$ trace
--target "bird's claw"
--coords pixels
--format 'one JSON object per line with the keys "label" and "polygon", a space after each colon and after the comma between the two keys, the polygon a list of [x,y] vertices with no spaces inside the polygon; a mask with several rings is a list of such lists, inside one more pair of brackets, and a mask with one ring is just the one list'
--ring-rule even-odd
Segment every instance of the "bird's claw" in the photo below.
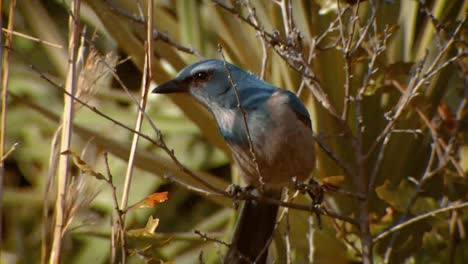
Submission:
{"label": "bird's claw", "polygon": [[296,190],[300,191],[302,194],[307,193],[311,198],[313,202],[313,207],[316,208],[320,208],[323,201],[324,195],[324,188],[318,182],[313,179],[311,179],[308,183],[304,183],[299,181],[295,178],[293,178],[293,182]]}
{"label": "bird's claw", "polygon": [[316,217],[317,226],[321,229],[321,217],[320,212],[323,210],[322,205],[323,200],[324,196],[324,189],[318,182],[313,179],[311,179],[308,183],[304,183],[299,181],[295,178],[293,178],[293,180],[296,190],[298,190],[302,193],[306,193],[311,197],[312,201],[312,207],[314,211],[314,213]]}
{"label": "bird's claw", "polygon": [[250,186],[244,187],[244,188],[238,185],[234,184],[230,184],[227,188],[226,191],[231,197],[232,199],[234,208],[238,209],[239,200],[243,200],[244,194],[248,193],[254,188]]}

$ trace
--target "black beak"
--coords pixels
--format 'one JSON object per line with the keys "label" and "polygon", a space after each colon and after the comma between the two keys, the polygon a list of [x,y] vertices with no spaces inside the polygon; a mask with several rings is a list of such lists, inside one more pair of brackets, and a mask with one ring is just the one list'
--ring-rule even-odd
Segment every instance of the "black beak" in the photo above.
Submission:
{"label": "black beak", "polygon": [[180,81],[176,80],[171,80],[169,81],[164,83],[158,86],[152,90],[152,93],[166,94],[167,93],[180,93],[189,91],[187,85]]}

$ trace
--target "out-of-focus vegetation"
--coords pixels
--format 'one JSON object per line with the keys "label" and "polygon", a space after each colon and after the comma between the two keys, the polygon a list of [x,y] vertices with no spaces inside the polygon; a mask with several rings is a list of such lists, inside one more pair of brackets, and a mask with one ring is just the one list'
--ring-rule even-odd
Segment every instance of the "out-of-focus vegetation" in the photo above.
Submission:
{"label": "out-of-focus vegetation", "polygon": [[[204,58],[220,58],[219,44],[228,60],[278,86],[297,92],[310,111],[318,141],[325,145],[329,153],[318,146],[318,164],[313,176],[324,185],[339,192],[326,192],[323,207],[356,220],[358,226],[322,215],[322,229],[318,228],[314,213],[290,209],[286,211],[275,235],[273,257],[280,263],[348,263],[373,260],[377,263],[463,263],[468,262],[467,221],[467,193],[468,147],[467,142],[468,53],[467,0],[399,0],[337,1],[333,0],[221,1],[154,0],[154,48],[152,72],[154,84],[166,81],[185,66]],[[5,48],[10,1],[2,1],[3,50],[11,53],[1,68],[10,67],[5,131],[5,151],[16,143],[16,148],[4,159],[1,253],[1,263],[29,263],[46,262],[51,249],[56,185],[55,174],[59,152],[59,127],[68,68],[68,26],[72,0],[18,0],[14,10],[12,47]],[[183,263],[219,263],[226,248],[220,241],[229,241],[235,218],[231,200],[221,196],[201,194],[186,187],[193,186],[205,189],[172,161],[165,152],[147,140],[140,139],[128,204],[134,204],[154,192],[169,191],[169,200],[151,209],[132,210],[126,214],[128,263],[162,260]],[[84,62],[79,68],[78,97],[108,116],[131,128],[135,126],[138,108],[123,86],[139,100],[145,56],[147,0],[82,0],[80,13],[81,51]],[[62,241],[62,263],[106,263],[113,259],[112,230],[117,217],[113,195],[121,198],[133,133],[75,102],[74,126],[71,149],[80,155],[92,171],[108,176],[103,152],[109,153],[109,165],[116,191],[74,163],[68,190],[68,206],[74,210]],[[237,171],[209,113],[185,95],[161,96],[149,95],[146,111],[163,134],[165,142],[181,163],[219,189],[225,189],[231,181],[239,184]],[[158,141],[156,133],[146,121],[141,132]],[[300,194],[293,202],[310,205],[310,198]],[[157,227],[155,236],[144,233]],[[170,180],[183,181],[188,184],[174,184]],[[147,219],[159,218],[159,223]]]}

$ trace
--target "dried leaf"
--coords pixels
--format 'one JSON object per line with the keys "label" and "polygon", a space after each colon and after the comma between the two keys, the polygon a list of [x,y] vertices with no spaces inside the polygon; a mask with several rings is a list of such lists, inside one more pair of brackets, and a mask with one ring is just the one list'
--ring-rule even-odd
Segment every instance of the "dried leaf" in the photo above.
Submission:
{"label": "dried leaf", "polygon": [[337,176],[332,176],[326,177],[322,179],[323,184],[326,185],[334,187],[340,187],[344,182],[345,181],[345,177],[342,175],[335,175]]}
{"label": "dried leaf", "polygon": [[441,119],[445,128],[450,131],[454,129],[456,125],[456,118],[453,112],[450,107],[446,104],[444,103],[442,103],[438,105],[438,112]]}
{"label": "dried leaf", "polygon": [[92,176],[99,180],[102,180],[107,181],[107,178],[102,174],[93,170],[87,163],[80,158],[77,154],[70,150],[67,150],[63,152],[60,154],[65,155],[70,155],[72,158],[75,165],[85,174],[91,175]]}
{"label": "dried leaf", "polygon": [[168,199],[168,192],[158,192],[150,195],[149,195],[143,199],[133,205],[129,207],[127,211],[132,209],[139,208],[153,208],[156,204],[164,202]]}

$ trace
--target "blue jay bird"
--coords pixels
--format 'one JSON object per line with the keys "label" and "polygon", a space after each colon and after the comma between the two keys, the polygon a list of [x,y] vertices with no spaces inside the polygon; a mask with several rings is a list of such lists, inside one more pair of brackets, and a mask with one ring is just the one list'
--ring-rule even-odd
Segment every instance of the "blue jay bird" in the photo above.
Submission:
{"label": "blue jay bird", "polygon": [[[280,199],[282,188],[292,181],[293,176],[302,181],[308,178],[315,165],[314,142],[309,113],[295,93],[276,87],[259,79],[254,75],[222,60],[205,60],[186,67],[173,79],[155,88],[152,93],[167,93],[186,92],[207,108],[213,114],[221,134],[231,149],[235,161],[240,170],[241,175],[248,186],[254,187],[257,194],[267,197]],[[278,206],[254,201],[245,201],[238,219],[230,247],[224,259],[224,263],[266,263],[268,246],[275,227]],[[255,160],[250,150],[252,144],[255,155]],[[232,82],[237,86],[237,95]]]}

